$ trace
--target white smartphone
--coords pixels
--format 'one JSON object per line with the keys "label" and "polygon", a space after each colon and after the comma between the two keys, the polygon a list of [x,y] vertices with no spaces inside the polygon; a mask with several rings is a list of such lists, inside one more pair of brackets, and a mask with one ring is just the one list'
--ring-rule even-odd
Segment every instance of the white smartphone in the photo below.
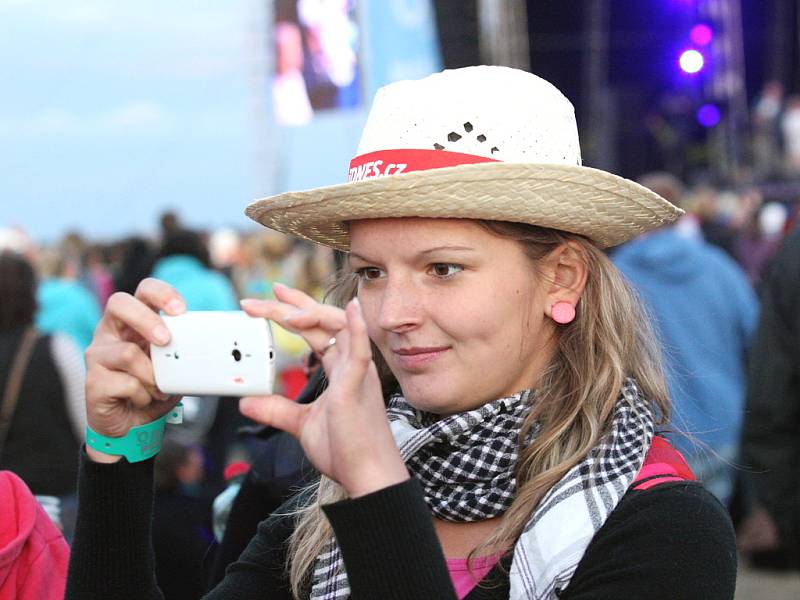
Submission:
{"label": "white smartphone", "polygon": [[171,335],[171,342],[165,346],[150,345],[150,353],[157,386],[162,392],[173,395],[214,396],[230,396],[263,395],[272,393],[275,376],[276,353],[269,323],[266,319],[252,317],[241,311],[192,311],[176,316],[161,315]]}

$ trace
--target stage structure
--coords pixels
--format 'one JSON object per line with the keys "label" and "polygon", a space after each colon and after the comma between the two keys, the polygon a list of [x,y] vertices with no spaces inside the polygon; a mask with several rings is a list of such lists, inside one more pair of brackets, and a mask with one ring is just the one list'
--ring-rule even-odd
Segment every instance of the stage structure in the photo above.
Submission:
{"label": "stage structure", "polygon": [[518,0],[477,0],[478,14],[480,34],[479,43],[481,62],[485,64],[506,66],[526,70],[530,70],[530,52],[527,22],[528,22],[526,3]]}
{"label": "stage structure", "polygon": [[[698,119],[703,125],[711,126],[709,141],[714,147],[714,154],[718,159],[716,166],[719,175],[724,178],[733,178],[740,170],[745,157],[745,141],[749,124],[749,116],[745,80],[744,44],[742,23],[741,0],[697,0],[698,24],[691,30],[694,43],[701,47],[703,41],[708,40],[710,71],[705,80],[704,96],[708,102],[698,109]],[[719,123],[714,125],[715,117],[718,113]],[[705,121],[703,111],[711,118]]]}

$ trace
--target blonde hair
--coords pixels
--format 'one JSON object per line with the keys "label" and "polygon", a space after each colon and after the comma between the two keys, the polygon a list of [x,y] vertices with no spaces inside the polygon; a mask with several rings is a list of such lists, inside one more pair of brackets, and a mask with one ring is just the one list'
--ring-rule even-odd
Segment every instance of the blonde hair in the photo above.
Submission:
{"label": "blonde hair", "polygon": [[[541,431],[527,447],[521,447],[516,468],[517,494],[512,504],[493,533],[470,553],[470,558],[491,552],[502,552],[513,546],[541,498],[609,432],[614,409],[625,379],[632,376],[650,401],[658,424],[668,422],[670,409],[659,347],[638,297],[604,253],[590,241],[578,235],[524,224],[493,221],[477,221],[491,233],[520,242],[534,266],[551,252],[567,242],[576,244],[587,267],[587,281],[573,322],[559,328],[554,355],[542,374],[536,387],[536,400],[519,434],[522,441],[537,421]],[[334,535],[320,506],[346,498],[344,490],[332,480],[322,476],[308,503],[297,511],[298,522],[290,541],[288,566],[293,593],[298,598],[309,583],[316,558]],[[358,292],[355,277],[345,267],[337,276],[328,296],[332,303],[342,306]],[[397,384],[374,346],[373,355],[384,385],[384,393],[396,389]]]}

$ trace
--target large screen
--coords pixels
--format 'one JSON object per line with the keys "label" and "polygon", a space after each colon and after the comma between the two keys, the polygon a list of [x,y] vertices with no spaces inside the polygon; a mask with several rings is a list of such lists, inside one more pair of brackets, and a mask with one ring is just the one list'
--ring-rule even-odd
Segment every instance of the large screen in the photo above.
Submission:
{"label": "large screen", "polygon": [[275,120],[279,125],[297,126],[307,124],[318,111],[356,108],[362,104],[362,96],[359,57],[359,41],[360,35],[356,10],[356,0],[274,0],[273,38],[275,49],[275,70],[272,87]]}

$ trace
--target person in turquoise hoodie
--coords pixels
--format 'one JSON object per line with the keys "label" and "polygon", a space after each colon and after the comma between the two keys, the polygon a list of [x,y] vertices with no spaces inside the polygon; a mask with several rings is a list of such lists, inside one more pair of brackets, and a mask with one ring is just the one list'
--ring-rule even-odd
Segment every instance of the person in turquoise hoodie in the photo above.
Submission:
{"label": "person in turquoise hoodie", "polygon": [[67,258],[61,258],[54,267],[54,276],[41,282],[37,291],[37,303],[38,307],[35,323],[37,328],[44,333],[49,334],[60,332],[70,336],[83,352],[90,345],[96,327],[101,317],[101,309],[94,294],[78,280],[79,270],[77,262]]}
{"label": "person in turquoise hoodie", "polygon": [[240,310],[237,295],[232,284],[225,276],[211,268],[208,250],[199,233],[184,230],[171,233],[164,241],[152,273],[153,277],[163,280],[172,285],[186,301],[188,310],[201,311]]}
{"label": "person in turquoise hoodie", "polygon": [[[699,232],[692,233],[679,223],[642,236],[619,248],[612,256],[612,260],[634,287],[651,310],[662,342],[670,392],[674,405],[672,427],[675,431],[672,441],[681,450],[698,477],[724,503],[729,503],[733,493],[744,409],[747,353],[756,326],[759,309],[758,300],[742,269],[721,250],[705,242]],[[679,206],[683,187],[677,179],[668,174],[650,174],[639,181]]]}

